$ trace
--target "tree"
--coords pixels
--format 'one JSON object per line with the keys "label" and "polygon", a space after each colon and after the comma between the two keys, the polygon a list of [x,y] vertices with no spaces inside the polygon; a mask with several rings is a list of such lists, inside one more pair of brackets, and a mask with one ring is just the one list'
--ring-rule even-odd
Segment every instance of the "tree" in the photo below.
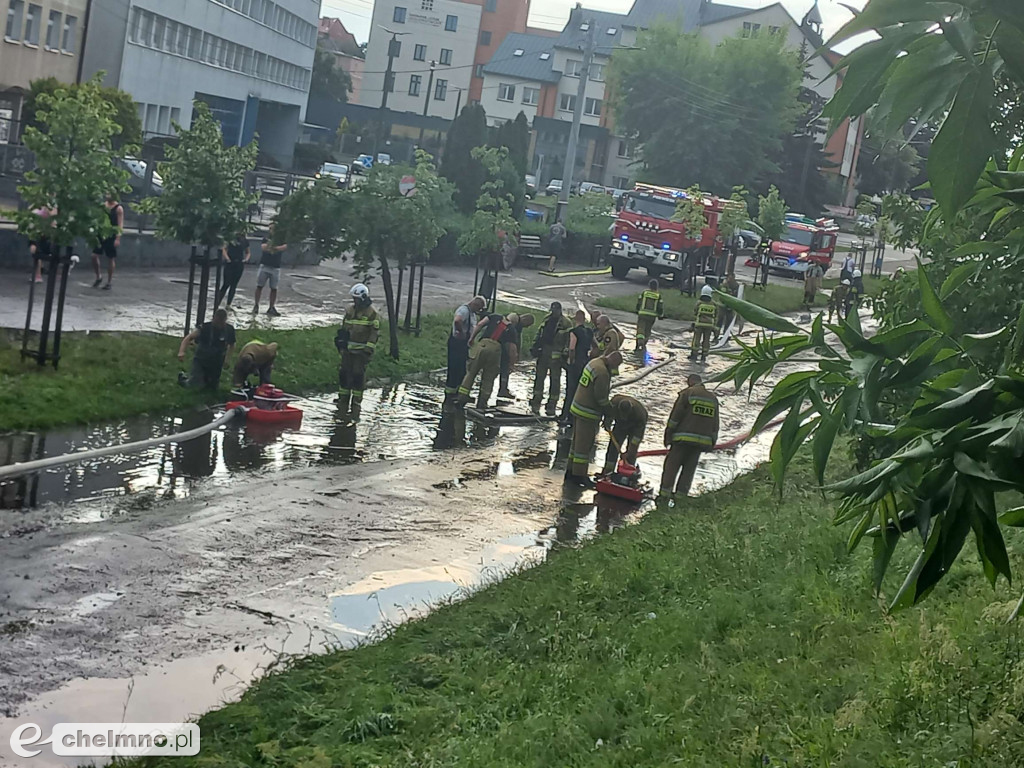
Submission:
{"label": "tree", "polygon": [[910,183],[919,173],[921,166],[921,158],[914,147],[904,142],[902,138],[886,141],[870,133],[864,140],[858,170],[859,177],[858,188],[861,193],[870,196],[881,196],[893,192],[904,192],[910,187]]}
{"label": "tree", "polygon": [[191,128],[185,129],[175,123],[179,141],[177,147],[167,146],[167,161],[158,164],[163,183],[163,195],[144,201],[144,210],[155,215],[157,237],[189,244],[200,244],[207,249],[218,247],[242,231],[249,206],[256,198],[245,189],[246,174],[255,168],[258,147],[255,141],[245,147],[225,146],[219,122],[213,117],[207,104],[197,100],[194,104]]}
{"label": "tree", "polygon": [[772,185],[767,196],[758,196],[758,213],[757,222],[769,242],[781,239],[786,229],[785,219],[787,208],[786,202],[782,198],[778,189]]}
{"label": "tree", "polygon": [[728,39],[713,49],[699,34],[680,35],[675,27],[661,26],[640,34],[636,49],[617,52],[610,69],[617,129],[625,135],[633,136],[641,147],[643,176],[650,181],[680,186],[696,183],[713,192],[726,195],[735,183],[761,190],[778,168],[784,137],[790,135],[802,110],[798,100],[802,69],[798,52],[785,49],[783,36],[758,35],[750,39]]}
{"label": "tree", "polygon": [[[137,107],[131,95],[116,88],[97,85],[101,97],[113,107],[112,120],[120,127],[120,131],[111,137],[112,148],[124,151],[124,147],[132,147],[134,152],[142,141],[142,126]],[[49,77],[35,80],[30,83],[30,90],[26,98],[22,114],[24,125],[40,128],[41,124],[38,115],[40,109],[45,108],[39,98],[44,94],[52,96],[59,90],[74,90],[83,86],[62,83],[54,77]],[[97,73],[101,78],[103,73]]]}
{"label": "tree", "polygon": [[352,87],[351,79],[349,73],[337,65],[336,58],[333,53],[317,44],[310,84],[310,95],[346,103]]}
{"label": "tree", "polygon": [[486,177],[486,171],[471,153],[474,148],[487,145],[487,129],[485,112],[479,104],[469,104],[463,108],[448,132],[440,171],[443,176],[455,186],[455,202],[458,209],[464,213],[471,214],[474,210]]}
{"label": "tree", "polygon": [[749,218],[749,211],[747,207],[747,198],[749,193],[743,186],[735,186],[728,200],[723,201],[724,206],[719,218],[719,230],[727,243],[734,238],[736,231],[744,227]]}
{"label": "tree", "polygon": [[529,171],[530,126],[525,114],[521,111],[515,120],[506,122],[491,130],[490,147],[506,147],[509,152],[509,157],[520,176],[525,176]]}
{"label": "tree", "polygon": [[496,252],[501,244],[501,233],[513,234],[518,230],[518,220],[512,211],[516,198],[515,192],[508,189],[502,171],[509,162],[509,152],[507,148],[478,147],[473,149],[472,156],[485,170],[487,178],[484,184],[468,229],[461,234],[458,243],[460,251],[467,255]]}
{"label": "tree", "polygon": [[672,221],[684,224],[685,231],[694,239],[700,239],[700,234],[707,225],[704,204],[705,193],[697,185],[693,185],[686,190],[686,194],[678,200],[675,211],[672,217]]}
{"label": "tree", "polygon": [[769,176],[770,184],[776,187],[793,210],[804,212],[813,217],[835,198],[834,190],[822,170],[836,167],[836,163],[825,153],[825,149],[813,134],[799,134],[787,135],[783,140],[778,172]]}
{"label": "tree", "polygon": [[[26,183],[18,188],[26,207],[15,214],[20,231],[32,239],[47,237],[56,247],[69,246],[79,238],[92,242],[112,234],[112,228],[102,204],[106,195],[114,191],[127,191],[128,172],[114,165],[113,138],[122,131],[116,120],[116,109],[107,99],[98,76],[77,86],[39,91],[34,100],[33,124],[25,129],[24,142],[35,154],[36,168],[26,174]],[[32,212],[41,208],[56,208],[57,214],[45,220]],[[135,151],[134,147],[124,145],[126,151]]]}
{"label": "tree", "polygon": [[349,209],[346,229],[341,242],[345,249],[352,252],[354,273],[368,282],[376,272],[381,275],[387,305],[390,333],[390,354],[395,359],[399,358],[398,315],[391,278],[391,267],[402,269],[412,260],[425,260],[445,232],[440,223],[450,216],[453,190],[450,184],[438,175],[430,155],[420,150],[416,152],[416,164],[412,172],[416,185],[414,194],[404,196],[400,189],[400,180],[411,172],[407,168],[375,164],[362,184],[347,194]]}
{"label": "tree", "polygon": [[274,218],[274,234],[281,242],[292,243],[312,241],[317,254],[322,259],[346,258],[345,232],[353,197],[337,189],[334,179],[327,178],[318,181],[315,185],[301,187],[282,200]]}

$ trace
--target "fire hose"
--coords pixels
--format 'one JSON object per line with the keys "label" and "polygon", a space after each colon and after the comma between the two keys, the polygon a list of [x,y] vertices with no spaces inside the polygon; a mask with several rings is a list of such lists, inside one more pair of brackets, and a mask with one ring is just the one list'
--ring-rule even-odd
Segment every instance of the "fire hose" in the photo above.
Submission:
{"label": "fire hose", "polygon": [[211,432],[240,415],[245,415],[245,409],[240,407],[228,411],[209,424],[187,431],[136,442],[83,451],[27,462],[18,463],[0,467],[0,480],[53,467],[94,459],[110,455],[138,452],[167,443],[177,442],[182,443],[202,436]]}
{"label": "fire hose", "polygon": [[[711,450],[716,452],[732,450],[753,438],[752,430],[742,435],[725,442],[715,445]],[[639,458],[645,457],[664,456],[668,455],[670,449],[665,448],[653,450],[642,451],[637,454]],[[766,425],[763,429],[769,429],[782,424],[786,417],[782,417],[775,420]]]}

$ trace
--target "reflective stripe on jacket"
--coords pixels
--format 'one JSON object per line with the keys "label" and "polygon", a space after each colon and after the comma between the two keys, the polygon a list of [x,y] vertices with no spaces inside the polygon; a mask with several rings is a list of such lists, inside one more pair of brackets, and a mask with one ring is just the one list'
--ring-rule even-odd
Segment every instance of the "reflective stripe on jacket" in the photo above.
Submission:
{"label": "reflective stripe on jacket", "polygon": [[637,314],[642,317],[655,317],[659,319],[664,318],[664,307],[662,298],[660,293],[649,290],[645,290],[638,299],[637,306]]}
{"label": "reflective stripe on jacket", "polygon": [[702,328],[714,328],[717,324],[717,309],[716,305],[709,301],[700,301],[697,306],[695,311],[696,315],[695,320],[695,326]]}
{"label": "reflective stripe on jacket", "polygon": [[352,306],[347,313],[342,326],[349,335],[347,347],[348,352],[366,352],[373,354],[379,337],[380,321],[376,310],[371,306],[363,308]]}

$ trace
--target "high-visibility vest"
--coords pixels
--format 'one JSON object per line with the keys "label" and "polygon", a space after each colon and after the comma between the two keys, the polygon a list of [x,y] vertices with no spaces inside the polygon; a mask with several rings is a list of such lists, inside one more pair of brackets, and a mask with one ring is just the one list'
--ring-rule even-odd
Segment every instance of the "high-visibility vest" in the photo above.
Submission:
{"label": "high-visibility vest", "polygon": [[639,305],[638,314],[641,316],[658,317],[658,307],[661,300],[661,295],[655,291],[645,290],[641,295]]}
{"label": "high-visibility vest", "polygon": [[716,324],[717,307],[711,302],[700,301],[696,308],[696,315],[695,326],[702,328],[714,328]]}

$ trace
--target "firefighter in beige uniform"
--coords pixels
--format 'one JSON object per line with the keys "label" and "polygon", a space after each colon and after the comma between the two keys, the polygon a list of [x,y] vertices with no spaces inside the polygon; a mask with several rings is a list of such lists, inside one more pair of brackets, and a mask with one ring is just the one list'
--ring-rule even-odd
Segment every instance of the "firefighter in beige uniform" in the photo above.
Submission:
{"label": "firefighter in beige uniform", "polygon": [[706,361],[710,348],[712,337],[717,331],[718,323],[718,308],[713,302],[714,289],[710,286],[703,286],[700,299],[695,309],[695,320],[692,347],[689,359],[696,360],[699,353],[702,362]]}
{"label": "firefighter in beige uniform", "polygon": [[637,314],[636,347],[637,351],[645,350],[651,334],[655,321],[664,318],[664,303],[660,293],[658,280],[650,280],[649,287],[638,297],[636,309]]}
{"label": "firefighter in beige uniform", "polygon": [[689,493],[701,453],[711,450],[717,442],[720,424],[720,407],[717,397],[705,388],[699,375],[691,375],[688,379],[688,388],[680,392],[670,415],[664,437],[664,446],[670,450],[664,465],[658,501],[665,505],[671,498],[678,505]]}
{"label": "firefighter in beige uniform", "polygon": [[614,424],[611,431],[611,438],[607,449],[603,474],[608,475],[614,472],[619,458],[619,447],[623,452],[623,458],[629,464],[635,467],[640,446],[644,438],[648,419],[648,412],[644,405],[634,398],[626,395],[615,395],[611,400],[611,415],[606,421],[613,420]]}
{"label": "firefighter in beige uniform", "polygon": [[564,315],[561,303],[556,301],[551,304],[549,313],[542,323],[531,351],[537,359],[532,398],[530,403],[532,413],[539,414],[544,397],[545,382],[548,382],[548,397],[545,411],[548,416],[553,416],[557,413],[558,401],[560,397],[564,361],[568,354],[569,334],[572,324]]}
{"label": "firefighter in beige uniform", "polygon": [[375,350],[380,330],[380,322],[366,286],[360,282],[349,291],[354,303],[347,310],[341,329],[336,336],[335,343],[341,357],[339,372],[339,410],[359,418],[366,379],[366,371]]}
{"label": "firefighter in beige uniform", "polygon": [[581,375],[570,411],[574,418],[572,445],[566,475],[566,481],[582,487],[594,487],[594,482],[588,477],[590,456],[594,449],[602,419],[612,414],[612,407],[609,395],[612,373],[622,362],[621,352],[616,351],[605,357],[598,357],[589,362]]}
{"label": "firefighter in beige uniform", "polygon": [[492,314],[482,319],[474,329],[469,355],[469,364],[466,375],[458,391],[458,405],[465,406],[470,400],[472,390],[478,374],[481,378],[476,407],[482,409],[487,407],[497,378],[500,371],[502,348],[505,343],[514,343],[516,339],[516,327],[519,321],[519,316],[513,312],[508,315]]}

